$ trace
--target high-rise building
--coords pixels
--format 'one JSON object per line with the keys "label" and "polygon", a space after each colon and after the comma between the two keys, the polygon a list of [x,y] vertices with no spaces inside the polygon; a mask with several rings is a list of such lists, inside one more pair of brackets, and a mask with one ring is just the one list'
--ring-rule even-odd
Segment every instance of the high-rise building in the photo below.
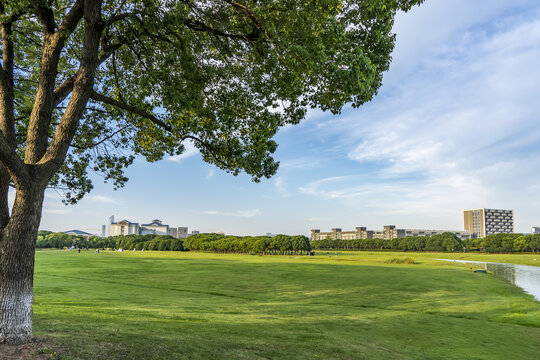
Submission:
{"label": "high-rise building", "polygon": [[532,227],[531,229],[531,233],[534,234],[540,234],[540,227]]}
{"label": "high-rise building", "polygon": [[168,235],[169,235],[175,238],[178,238],[177,228],[175,227],[169,227],[168,231]]}
{"label": "high-rise building", "polygon": [[115,221],[114,220],[114,215],[112,215],[108,218],[107,227],[107,231],[106,236],[112,236],[111,231],[111,223],[112,225]]}
{"label": "high-rise building", "polygon": [[188,236],[188,227],[178,227],[177,232],[178,239],[179,238],[187,238]]}
{"label": "high-rise building", "polygon": [[513,210],[490,209],[482,208],[480,209],[464,210],[464,229],[470,232],[473,238],[482,238],[488,235],[500,233],[514,233],[514,219]]}
{"label": "high-rise building", "polygon": [[169,235],[170,235],[176,238],[187,238],[188,236],[188,227],[173,227],[169,228]]}

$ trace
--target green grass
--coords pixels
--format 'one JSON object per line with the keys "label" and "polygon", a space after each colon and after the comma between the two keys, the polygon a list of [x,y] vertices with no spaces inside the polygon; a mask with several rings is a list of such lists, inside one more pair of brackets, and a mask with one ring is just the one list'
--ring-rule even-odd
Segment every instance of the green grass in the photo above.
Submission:
{"label": "green grass", "polygon": [[[491,275],[472,273],[467,265],[432,260],[445,257],[450,258],[466,255],[381,252],[317,253],[316,257],[227,255],[198,253],[150,252],[123,253],[101,252],[38,251],[36,255],[34,334],[53,340],[63,359],[538,359],[540,352],[540,304],[517,288]],[[413,258],[417,265],[386,264],[387,259],[407,256]],[[474,259],[497,261],[507,257],[472,255]]]}

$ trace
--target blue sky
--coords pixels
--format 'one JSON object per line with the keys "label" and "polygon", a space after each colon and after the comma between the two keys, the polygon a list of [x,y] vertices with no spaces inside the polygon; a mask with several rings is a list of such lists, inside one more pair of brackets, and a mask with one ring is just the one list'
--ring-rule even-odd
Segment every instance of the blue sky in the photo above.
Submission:
{"label": "blue sky", "polygon": [[516,232],[528,232],[531,226],[540,226],[540,65],[540,2],[536,0],[427,0],[423,5],[397,17],[395,27],[397,41],[392,63],[377,97],[359,109],[346,108],[339,116],[312,110],[301,125],[282,129],[276,138],[280,146],[274,157],[282,163],[274,178],[255,184],[245,174],[235,177],[203,162],[200,155],[191,146],[183,155],[151,164],[139,160],[126,172],[130,180],[126,187],[116,191],[96,177],[92,193],[75,206],[64,206],[55,191],[47,191],[40,229],[62,231],[76,228],[96,234],[109,216],[144,223],[158,217],[168,224],[206,232],[223,231],[228,234],[249,235],[272,233],[307,234],[312,227],[325,231],[333,227],[350,229],[360,225],[376,230],[389,223],[402,228],[463,230],[463,209],[480,207],[514,209]]}

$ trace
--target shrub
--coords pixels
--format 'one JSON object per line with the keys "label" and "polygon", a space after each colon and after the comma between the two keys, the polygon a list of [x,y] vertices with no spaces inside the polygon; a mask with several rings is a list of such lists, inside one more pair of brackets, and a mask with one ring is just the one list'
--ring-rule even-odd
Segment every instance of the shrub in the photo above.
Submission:
{"label": "shrub", "polygon": [[406,258],[393,258],[386,261],[385,263],[394,264],[417,264],[413,259],[409,257],[404,257]]}

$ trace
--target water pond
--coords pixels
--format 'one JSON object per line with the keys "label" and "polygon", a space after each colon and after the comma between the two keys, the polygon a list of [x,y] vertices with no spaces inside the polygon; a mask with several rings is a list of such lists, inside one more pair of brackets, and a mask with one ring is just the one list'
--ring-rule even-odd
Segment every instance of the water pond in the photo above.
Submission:
{"label": "water pond", "polygon": [[438,259],[436,260],[464,263],[477,264],[484,264],[483,267],[493,274],[521,288],[526,292],[534,296],[540,302],[540,267],[502,263],[498,263],[462,260]]}

